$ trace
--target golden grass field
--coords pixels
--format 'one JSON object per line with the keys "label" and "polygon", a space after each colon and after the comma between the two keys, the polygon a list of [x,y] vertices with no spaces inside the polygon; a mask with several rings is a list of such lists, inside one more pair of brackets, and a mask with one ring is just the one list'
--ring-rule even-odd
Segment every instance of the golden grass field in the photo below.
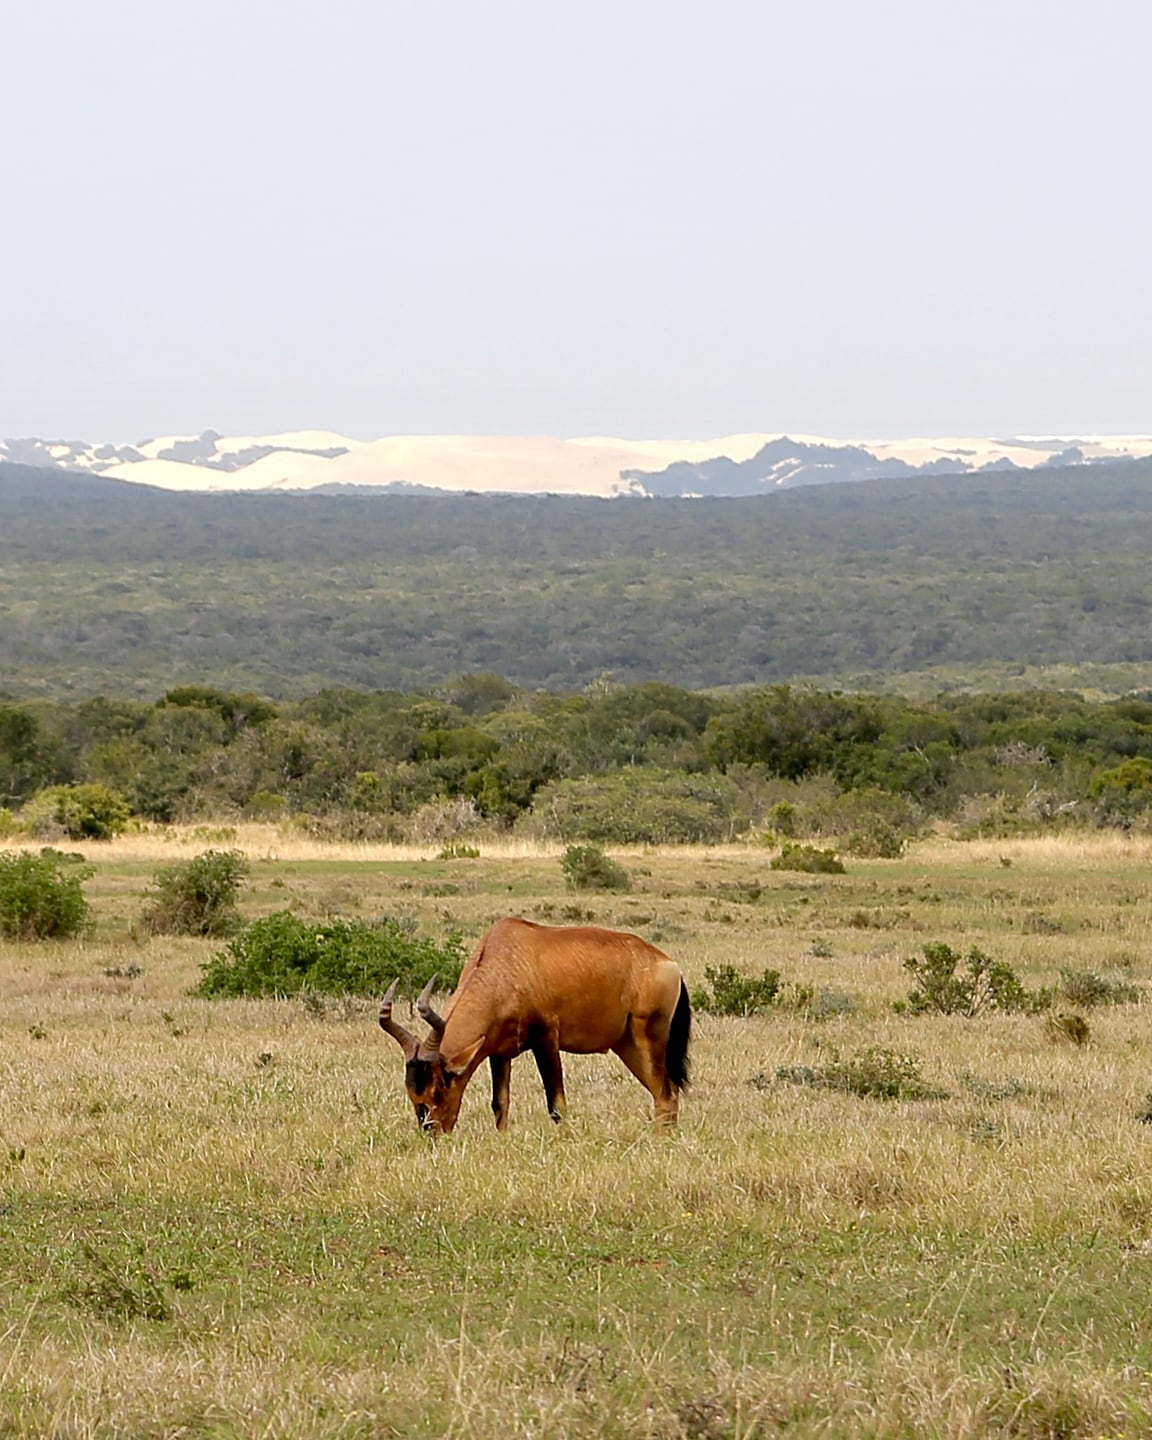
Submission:
{"label": "golden grass field", "polygon": [[[483,845],[481,859],[440,861],[417,849],[322,845],[257,826],[141,834],[83,848],[97,868],[87,887],[98,925],[84,942],[0,947],[0,1437],[102,1437],[654,1437],[1133,1437],[1152,1434],[1152,1126],[1138,1120],[1152,1086],[1149,1008],[1137,1002],[1091,1009],[1085,1046],[1054,1040],[1042,1016],[915,1017],[892,1010],[912,984],[901,963],[929,940],[985,948],[1035,986],[1072,967],[1152,988],[1152,842],[1111,836],[982,842],[924,841],[898,861],[850,861],[843,877],[774,872],[756,847],[613,852],[634,875],[627,896],[567,894],[555,849]],[[762,1018],[695,1018],[694,1077],[675,1135],[654,1131],[649,1097],[613,1057],[567,1057],[568,1124],[552,1126],[530,1057],[514,1066],[512,1129],[497,1136],[478,1075],[454,1134],[434,1142],[419,1134],[403,1091],[400,1051],[378,1030],[372,1001],[210,1001],[188,997],[213,943],[140,935],[135,923],[154,868],[212,846],[240,846],[254,862],[242,907],[247,918],[289,906],[306,916],[409,914],[438,937],[454,926],[473,939],[498,915],[610,924],[645,934],[680,961],[694,990],[710,965],[782,972],[783,1000]],[[945,1099],[885,1101],[784,1081],[777,1066],[818,1066],[875,1045],[912,1058]],[[796,986],[810,986],[817,1001],[798,1007]]]}

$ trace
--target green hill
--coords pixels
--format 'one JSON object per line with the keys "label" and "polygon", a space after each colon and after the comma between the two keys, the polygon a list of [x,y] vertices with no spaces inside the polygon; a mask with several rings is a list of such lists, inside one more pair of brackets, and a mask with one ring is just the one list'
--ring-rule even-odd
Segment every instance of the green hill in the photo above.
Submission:
{"label": "green hill", "polygon": [[0,465],[0,690],[16,695],[156,694],[185,681],[277,695],[305,694],[330,685],[412,689],[470,669],[497,672],[525,686],[579,687],[607,671],[626,684],[655,679],[694,688],[815,676],[876,678],[1053,667],[1121,666],[1139,676],[1152,662],[1152,461],[1008,474],[922,478],[805,488],[740,499],[616,501],[556,497],[182,494],[98,478]]}

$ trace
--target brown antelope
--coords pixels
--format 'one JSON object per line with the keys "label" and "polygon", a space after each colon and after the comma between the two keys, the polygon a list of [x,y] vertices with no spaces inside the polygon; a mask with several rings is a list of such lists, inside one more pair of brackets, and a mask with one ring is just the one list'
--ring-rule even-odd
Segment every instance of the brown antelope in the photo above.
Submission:
{"label": "brown antelope", "polygon": [[636,935],[592,927],[549,927],[511,916],[495,922],[478,943],[441,1015],[430,1006],[431,981],[416,1004],[431,1033],[421,1043],[391,1016],[398,981],[392,984],[382,1002],[379,1025],[400,1044],[406,1059],[405,1084],[420,1126],[430,1132],[448,1133],[456,1123],[464,1090],[476,1069],[487,1059],[492,1073],[492,1106],[498,1131],[507,1128],[512,1058],[531,1049],[542,1079],[550,1116],[558,1123],[567,1113],[560,1053],[615,1053],[654,1097],[656,1122],[669,1126],[677,1121],[679,1091],[687,1087],[691,1012],[687,988],[676,962]]}

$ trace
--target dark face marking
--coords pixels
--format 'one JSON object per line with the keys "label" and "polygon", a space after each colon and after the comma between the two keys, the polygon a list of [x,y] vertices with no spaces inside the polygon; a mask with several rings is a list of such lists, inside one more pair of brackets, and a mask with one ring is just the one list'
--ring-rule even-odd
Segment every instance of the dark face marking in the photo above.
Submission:
{"label": "dark face marking", "polygon": [[406,1063],[405,1072],[405,1082],[408,1095],[414,1108],[418,1125],[423,1129],[434,1128],[434,1123],[430,1118],[443,1100],[445,1085],[442,1067],[440,1063],[418,1057]]}
{"label": "dark face marking", "polygon": [[446,1070],[442,1062],[417,1057],[407,1063],[405,1069],[405,1082],[408,1095],[414,1109],[418,1125],[425,1131],[447,1132],[454,1126],[466,1077],[462,1074],[454,1074]]}

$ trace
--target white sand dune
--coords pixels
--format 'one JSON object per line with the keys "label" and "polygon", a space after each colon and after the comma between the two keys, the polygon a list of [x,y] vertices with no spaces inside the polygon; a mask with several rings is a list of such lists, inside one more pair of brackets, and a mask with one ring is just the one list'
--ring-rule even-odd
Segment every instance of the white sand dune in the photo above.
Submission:
{"label": "white sand dune", "polygon": [[[767,443],[783,438],[779,433],[747,432],[710,439],[628,439],[606,436],[563,438],[533,436],[402,435],[361,442],[327,430],[302,430],[270,435],[218,437],[167,436],[137,446],[144,459],[114,462],[108,446],[33,442],[46,461],[173,490],[212,491],[306,490],[327,484],[354,486],[409,485],[451,491],[578,494],[609,497],[633,488],[620,478],[622,470],[658,471],[678,461],[697,463],[720,457],[745,462]],[[832,439],[791,431],[788,438],[803,445],[860,446],[879,460],[900,459],[915,467],[944,459],[975,469],[1005,461],[1032,468],[1072,451],[1090,460],[1152,455],[1152,436],[931,437],[896,439]],[[784,483],[813,462],[799,456],[795,464],[785,461],[765,484]],[[218,461],[259,447],[273,452],[232,470],[222,468]],[[161,458],[161,452],[195,441],[201,446],[197,461]],[[315,452],[340,449],[346,452],[330,458]],[[20,442],[26,462],[28,442]]]}

